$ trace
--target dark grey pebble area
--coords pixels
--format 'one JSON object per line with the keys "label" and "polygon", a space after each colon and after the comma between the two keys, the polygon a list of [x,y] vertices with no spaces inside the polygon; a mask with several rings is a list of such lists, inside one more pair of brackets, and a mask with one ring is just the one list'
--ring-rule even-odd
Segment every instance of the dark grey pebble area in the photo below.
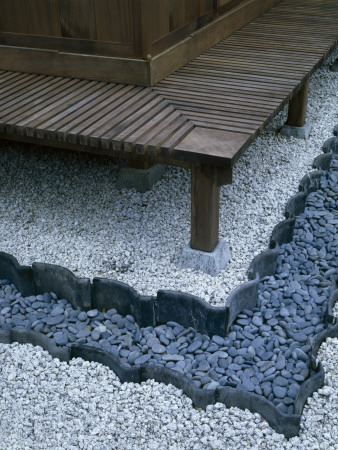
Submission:
{"label": "dark grey pebble area", "polygon": [[122,365],[128,367],[144,364],[153,364],[178,371],[192,379],[196,386],[205,389],[213,389],[219,386],[230,386],[263,395],[281,411],[290,414],[294,412],[294,403],[300,384],[309,377],[311,345],[315,337],[324,327],[324,319],[327,301],[337,278],[338,244],[338,158],[333,154],[330,172],[323,172],[320,190],[309,194],[305,211],[297,217],[292,243],[282,244],[275,275],[263,278],[260,283],[257,306],[252,310],[244,310],[239,314],[228,335],[208,337],[191,328],[187,329],[175,322],[153,327],[140,328],[131,315],[123,317],[114,309],[103,312],[95,309],[87,312],[76,310],[64,299],[58,299],[53,292],[24,298],[8,280],[0,280],[0,328],[9,330],[13,327],[23,327],[40,332],[55,341],[57,345],[70,347],[74,343],[87,345],[105,350],[119,357]]}

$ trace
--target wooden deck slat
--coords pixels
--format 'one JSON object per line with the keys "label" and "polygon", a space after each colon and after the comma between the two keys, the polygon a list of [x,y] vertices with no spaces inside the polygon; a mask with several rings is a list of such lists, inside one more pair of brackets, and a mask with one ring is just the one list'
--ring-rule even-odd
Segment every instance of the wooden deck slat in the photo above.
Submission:
{"label": "wooden deck slat", "polygon": [[97,152],[103,149],[106,154],[119,154],[124,157],[142,157],[156,162],[156,158],[166,158],[175,164],[175,158],[192,162],[205,161],[218,165],[231,166],[253,139],[286,103],[324,58],[337,42],[337,28],[338,13],[337,0],[284,0],[279,4],[211,48],[151,88],[5,71],[0,71],[0,133],[4,136],[32,139],[39,141],[75,146]]}
{"label": "wooden deck slat", "polygon": [[[25,120],[21,122],[20,126],[27,128],[27,131],[36,128],[42,124],[48,119],[55,116],[58,112],[63,111],[65,108],[64,100],[66,95],[74,90],[73,86],[67,84],[67,89],[63,90],[52,97],[50,97],[46,100],[42,111],[38,109],[36,113],[29,117]],[[86,106],[88,109],[92,105],[96,105],[97,99],[102,97],[107,91],[111,92],[115,87],[109,85],[105,85],[86,98],[87,101],[83,103],[82,107],[80,106],[79,110],[84,114],[86,110]],[[82,113],[77,110],[67,116],[68,123],[72,121],[73,117]],[[90,100],[95,99],[94,102]]]}

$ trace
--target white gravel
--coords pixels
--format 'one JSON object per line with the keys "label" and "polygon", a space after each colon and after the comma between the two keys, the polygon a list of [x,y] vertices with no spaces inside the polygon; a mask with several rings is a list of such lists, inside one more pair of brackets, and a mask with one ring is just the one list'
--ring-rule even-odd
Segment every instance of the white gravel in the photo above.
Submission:
{"label": "white gravel", "polygon": [[[236,165],[233,185],[222,188],[221,203],[221,234],[231,245],[233,257],[227,269],[215,278],[190,270],[177,270],[178,257],[189,239],[190,188],[188,171],[169,167],[164,178],[148,193],[142,194],[114,188],[118,168],[110,159],[15,145],[0,146],[0,249],[15,255],[22,265],[38,261],[61,264],[81,276],[102,276],[127,282],[144,294],[155,294],[159,288],[175,289],[199,295],[214,304],[222,304],[231,290],[246,279],[246,271],[254,255],[267,248],[272,229],[283,217],[283,209],[288,198],[297,191],[298,182],[311,168],[312,160],[320,153],[323,142],[332,135],[332,129],[338,121],[338,76],[329,71],[327,62],[311,78],[308,117],[313,126],[310,141],[289,140],[276,135],[276,130],[285,119],[286,112],[281,113]],[[0,449],[93,449],[300,449],[338,449],[338,339],[329,339],[322,346],[319,356],[326,370],[325,387],[309,399],[303,413],[300,436],[289,440],[274,432],[260,416],[218,404],[201,411],[192,407],[190,400],[174,387],[149,381],[141,385],[120,383],[112,371],[98,364],[75,359],[68,365],[52,358],[38,347],[0,344]],[[337,49],[329,60],[337,59]]]}
{"label": "white gravel", "polygon": [[[127,190],[117,190],[115,186],[118,167],[110,158],[12,144],[8,146],[0,143],[0,249],[15,255],[21,264],[30,264],[35,261],[47,262],[63,265],[79,275],[88,277],[101,276],[126,282],[143,294],[156,294],[158,289],[180,290],[200,296],[213,304],[223,305],[226,298],[233,288],[247,279],[246,273],[253,256],[266,249],[273,227],[283,219],[283,212],[287,199],[296,192],[300,179],[311,170],[312,161],[320,153],[323,142],[332,135],[333,126],[337,123],[338,85],[337,74],[329,71],[327,62],[312,76],[309,95],[308,118],[313,126],[310,139],[306,141],[281,137],[275,132],[285,120],[286,111],[282,112],[248,150],[235,167],[233,185],[222,187],[220,215],[220,237],[226,239],[232,250],[232,259],[227,268],[215,278],[197,271],[177,269],[178,260],[190,237],[190,171],[172,167],[168,168],[164,177],[149,192],[142,194]],[[332,62],[338,55],[337,49],[329,58]]]}

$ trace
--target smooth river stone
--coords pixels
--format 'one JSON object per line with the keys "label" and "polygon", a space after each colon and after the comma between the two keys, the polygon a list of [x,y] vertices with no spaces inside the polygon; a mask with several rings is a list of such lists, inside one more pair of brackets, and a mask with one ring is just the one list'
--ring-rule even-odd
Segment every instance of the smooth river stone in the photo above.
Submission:
{"label": "smooth river stone", "polygon": [[202,343],[202,341],[195,341],[189,345],[187,349],[188,354],[189,353],[193,353],[201,347]]}
{"label": "smooth river stone", "polygon": [[157,354],[160,354],[165,352],[166,351],[166,347],[160,344],[156,343],[152,346],[152,351]]}
{"label": "smooth river stone", "polygon": [[272,387],[273,395],[274,393],[275,397],[283,399],[286,395],[287,389],[285,387],[277,386],[273,384]]}
{"label": "smooth river stone", "polygon": [[88,316],[87,317],[87,313],[83,311],[81,311],[78,316],[78,320],[84,322],[82,321],[86,321]]}
{"label": "smooth river stone", "polygon": [[182,361],[184,360],[184,357],[182,355],[168,354],[164,354],[163,356],[162,354],[162,359],[167,362],[169,361],[173,362]]}
{"label": "smooth river stone", "polygon": [[136,365],[140,365],[146,363],[151,357],[151,355],[149,354],[145,354],[141,356],[136,359],[135,358],[134,364]]}
{"label": "smooth river stone", "polygon": [[252,322],[255,326],[259,327],[262,326],[263,322],[261,318],[257,316],[255,316],[252,318]]}
{"label": "smooth river stone", "polygon": [[56,332],[53,337],[55,342],[59,345],[61,346],[65,346],[67,344],[68,340],[66,335],[61,332]]}

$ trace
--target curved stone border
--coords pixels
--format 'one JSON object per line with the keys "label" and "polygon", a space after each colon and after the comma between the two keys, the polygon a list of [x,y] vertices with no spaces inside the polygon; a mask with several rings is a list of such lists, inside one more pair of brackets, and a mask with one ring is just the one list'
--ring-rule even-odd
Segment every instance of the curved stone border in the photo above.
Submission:
{"label": "curved stone border", "polygon": [[[295,216],[304,212],[307,194],[318,189],[322,172],[317,170],[304,177],[300,184],[300,192],[289,200],[285,210],[287,219],[276,226],[273,231],[270,243],[270,249],[255,257],[250,265],[249,272],[250,281],[236,288],[227,299],[224,307],[213,307],[199,297],[179,292],[160,290],[156,297],[142,296],[126,284],[96,277],[91,285],[89,278],[79,278],[66,268],[50,264],[33,263],[32,267],[21,266],[13,256],[0,252],[0,277],[10,279],[25,296],[41,294],[52,290],[59,297],[67,299],[74,308],[87,310],[92,308],[105,309],[115,308],[123,315],[132,314],[140,326],[155,326],[173,320],[187,328],[192,327],[205,334],[212,335],[223,335],[227,332],[239,313],[244,309],[252,309],[256,304],[260,279],[273,274],[275,270],[280,246],[291,241],[295,223]],[[69,348],[57,346],[53,341],[40,333],[22,328],[14,328],[9,331],[0,329],[0,341],[5,343],[18,342],[39,345],[53,356],[65,361],[77,357],[102,363],[111,368],[123,382],[141,382],[149,379],[174,385],[191,398],[195,406],[204,408],[209,404],[221,402],[229,407],[234,406],[261,414],[276,431],[290,437],[297,435],[299,431],[301,414],[307,398],[324,385],[324,371],[321,365],[316,363],[316,357],[321,343],[328,337],[338,336],[338,323],[325,329],[315,337],[312,347],[311,363],[312,372],[308,379],[302,383],[294,403],[295,414],[285,414],[264,397],[241,389],[227,386],[213,389],[198,389],[189,378],[174,370],[147,364],[136,367],[127,368],[122,365],[118,357],[103,350],[88,346],[75,344]],[[331,160],[329,152],[338,153],[338,138],[331,138],[325,142],[323,149],[328,155],[316,158],[314,165],[318,167],[326,167]],[[326,324],[334,321],[332,309],[338,298],[338,289],[330,295],[326,313]],[[336,277],[332,276],[332,282],[337,284]]]}

